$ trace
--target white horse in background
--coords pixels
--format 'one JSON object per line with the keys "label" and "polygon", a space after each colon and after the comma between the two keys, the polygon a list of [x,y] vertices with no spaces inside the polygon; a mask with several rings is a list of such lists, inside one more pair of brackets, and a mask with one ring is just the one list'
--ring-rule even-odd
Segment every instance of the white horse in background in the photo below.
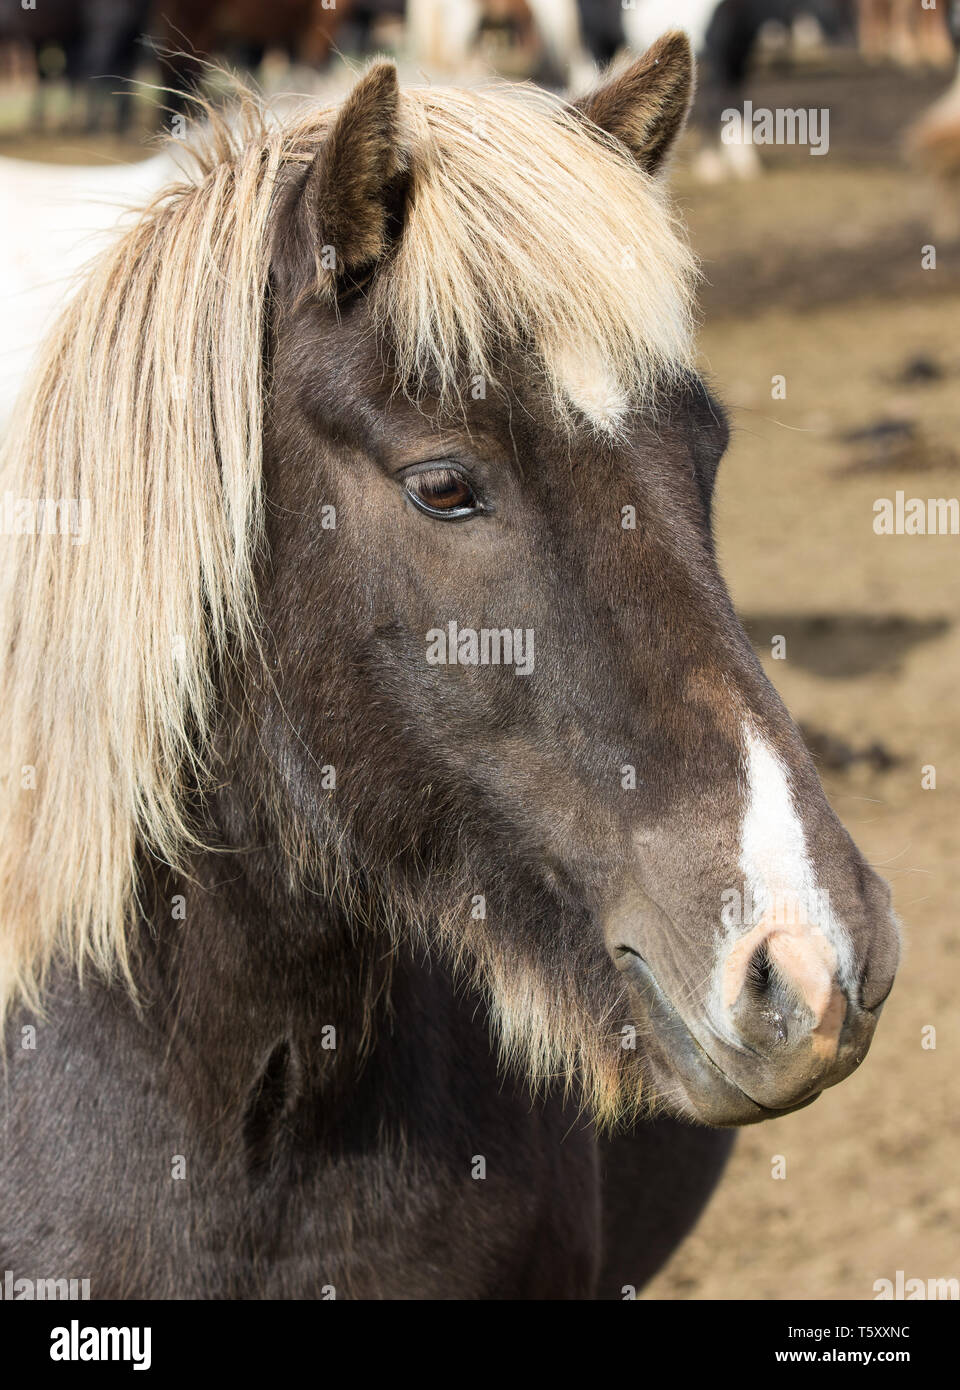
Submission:
{"label": "white horse in background", "polygon": [[623,18],[627,41],[631,49],[643,52],[655,38],[669,29],[683,29],[689,36],[694,49],[698,55],[702,53],[709,24],[721,0],[635,0],[632,4],[623,4]]}
{"label": "white horse in background", "polygon": [[[0,435],[5,429],[35,350],[85,265],[122,224],[124,210],[140,206],[178,174],[174,157],[166,152],[138,163],[92,166],[39,163],[0,157]],[[473,45],[482,14],[482,0],[408,0],[406,63],[419,66],[428,77],[455,70],[462,74],[476,64]],[[558,70],[568,72],[573,88],[587,90],[597,73],[583,46],[577,0],[527,0],[546,52]],[[622,10],[628,46],[643,51],[656,36],[670,28],[685,28],[699,49],[717,0],[638,0]]]}
{"label": "white horse in background", "polygon": [[[407,0],[407,56],[429,72],[462,74],[476,64],[474,44],[485,10],[484,0]],[[701,51],[710,19],[720,0],[622,0],[622,16],[628,49],[642,52],[667,29],[684,29],[689,35],[695,51]],[[596,73],[584,46],[577,0],[525,0],[546,52],[556,70],[566,74],[572,85],[578,85],[581,77]]]}
{"label": "white horse in background", "polygon": [[[485,70],[484,60],[478,52],[476,40],[485,11],[485,0],[407,0],[407,60],[427,77],[472,74],[481,75]],[[578,0],[525,0],[550,67],[564,78],[573,91],[586,91],[594,84],[599,74],[584,42]],[[695,53],[703,55],[709,26],[720,0],[622,0],[622,16],[626,50],[641,53],[668,29],[682,29],[689,35]],[[752,143],[723,143],[719,138],[705,144],[693,161],[693,173],[704,182],[719,182],[729,178],[752,178],[761,171],[760,160]]]}
{"label": "white horse in background", "polygon": [[163,153],[140,163],[101,166],[61,165],[0,157],[0,433],[5,429],[36,349],[87,262],[121,226],[124,210],[140,205],[176,175],[176,165],[169,155]]}

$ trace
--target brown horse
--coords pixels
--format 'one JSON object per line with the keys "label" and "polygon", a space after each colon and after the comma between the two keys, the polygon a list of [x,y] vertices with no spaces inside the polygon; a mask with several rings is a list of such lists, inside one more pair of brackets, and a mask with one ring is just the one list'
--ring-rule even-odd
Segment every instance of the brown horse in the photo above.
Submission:
{"label": "brown horse", "polygon": [[160,0],[152,17],[151,32],[159,53],[165,84],[172,90],[171,106],[184,106],[183,96],[202,84],[212,58],[218,55],[247,70],[257,70],[270,48],[282,49],[290,60],[323,66],[335,49],[341,29],[362,6],[357,0],[339,0],[332,6],[320,0],[273,0],[267,5],[261,0]]}
{"label": "brown horse", "polygon": [[728,435],[722,412],[691,365],[691,258],[667,206],[661,174],[689,107],[693,61],[676,33],[575,108],[536,90],[399,90],[392,66],[374,65],[341,107],[261,126],[256,113],[208,128],[193,179],[166,191],[92,270],[43,353],[4,456],[19,534],[3,536],[0,983],[6,1018],[6,1082],[0,1117],[0,1266],[15,1272],[90,1277],[93,1297],[623,1297],[654,1271],[694,1220],[722,1167],[732,1127],[803,1107],[862,1061],[899,957],[889,897],[827,805],[803,742],[752,653],[719,575],[710,535],[711,491]]}
{"label": "brown horse", "polygon": [[908,68],[928,64],[934,66],[949,66],[954,59],[954,48],[950,32],[950,0],[931,6],[909,0],[858,0],[858,28],[860,47],[866,57],[873,60],[893,60]]}

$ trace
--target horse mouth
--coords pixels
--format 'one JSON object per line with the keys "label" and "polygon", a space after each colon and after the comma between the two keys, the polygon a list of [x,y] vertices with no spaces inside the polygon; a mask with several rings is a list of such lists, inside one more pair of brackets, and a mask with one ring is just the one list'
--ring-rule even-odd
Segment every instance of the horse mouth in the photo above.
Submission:
{"label": "horse mouth", "polygon": [[725,1127],[746,1125],[788,1114],[807,1107],[821,1095],[820,1088],[781,1107],[770,1107],[755,1100],[723,1070],[694,1036],[664,993],[645,959],[631,947],[621,946],[616,949],[615,966],[626,976],[632,996],[639,1000],[652,1034],[644,1042],[654,1083],[662,1098],[687,1117],[712,1126]]}

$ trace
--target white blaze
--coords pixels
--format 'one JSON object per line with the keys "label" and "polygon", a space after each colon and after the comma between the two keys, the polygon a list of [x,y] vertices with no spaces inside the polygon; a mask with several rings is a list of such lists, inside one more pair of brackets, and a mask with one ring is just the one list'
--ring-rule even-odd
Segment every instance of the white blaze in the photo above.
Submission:
{"label": "white blaze", "polygon": [[783,762],[750,722],[744,724],[744,758],[747,787],[747,805],[742,828],[739,864],[744,880],[744,919],[733,927],[718,989],[721,1019],[740,993],[752,954],[765,941],[773,966],[795,984],[827,1035],[839,1029],[837,982],[844,989],[854,980],[850,939],[831,909],[828,895],[820,887],[808,853],[805,834]]}

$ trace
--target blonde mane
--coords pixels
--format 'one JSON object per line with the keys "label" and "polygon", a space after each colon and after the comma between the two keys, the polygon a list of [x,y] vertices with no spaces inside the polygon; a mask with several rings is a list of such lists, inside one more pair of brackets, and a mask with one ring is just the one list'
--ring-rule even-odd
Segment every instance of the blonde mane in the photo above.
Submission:
{"label": "blonde mane", "polygon": [[[247,97],[233,121],[209,120],[195,142],[190,175],[158,196],[92,267],[39,356],[2,452],[0,492],[65,513],[71,499],[89,508],[90,536],[4,535],[0,548],[2,762],[0,808],[0,1016],[18,998],[37,1009],[54,959],[134,980],[128,938],[137,899],[137,863],[141,852],[178,865],[198,843],[186,803],[206,782],[217,664],[256,639],[254,561],[262,538],[261,439],[271,215],[285,172],[310,160],[336,113],[328,108],[274,123]],[[614,428],[623,410],[651,402],[658,380],[690,363],[692,260],[656,184],[634,165],[624,149],[556,99],[528,89],[468,92],[427,89],[402,92],[401,117],[413,194],[403,238],[370,290],[375,320],[390,342],[398,378],[413,392],[426,380],[448,400],[465,394],[476,375],[495,385],[501,354],[514,346],[537,354],[559,413],[584,408],[601,428]]]}

